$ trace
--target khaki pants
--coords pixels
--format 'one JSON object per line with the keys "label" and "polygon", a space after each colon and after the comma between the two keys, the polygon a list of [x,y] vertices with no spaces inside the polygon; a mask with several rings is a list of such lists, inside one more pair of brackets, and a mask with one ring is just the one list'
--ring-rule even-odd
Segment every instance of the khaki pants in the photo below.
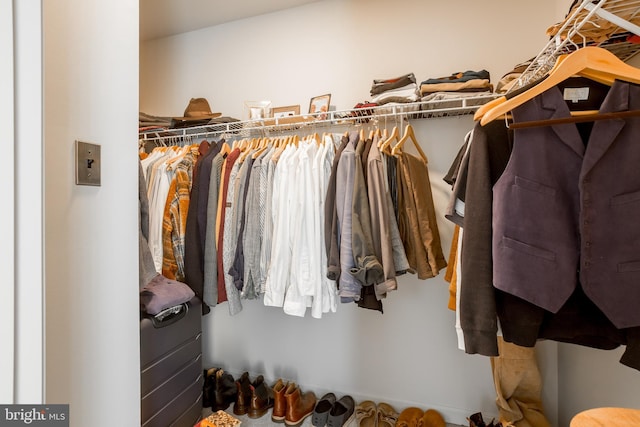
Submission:
{"label": "khaki pants", "polygon": [[496,401],[499,410],[500,420],[504,425],[512,425],[518,427],[551,427],[544,414],[541,398],[542,383],[534,348],[522,347],[505,341],[499,336],[498,341],[499,356],[490,358],[497,396]]}
{"label": "khaki pants", "polygon": [[578,414],[571,420],[570,427],[635,427],[640,426],[640,409],[612,408],[596,408],[584,411]]}

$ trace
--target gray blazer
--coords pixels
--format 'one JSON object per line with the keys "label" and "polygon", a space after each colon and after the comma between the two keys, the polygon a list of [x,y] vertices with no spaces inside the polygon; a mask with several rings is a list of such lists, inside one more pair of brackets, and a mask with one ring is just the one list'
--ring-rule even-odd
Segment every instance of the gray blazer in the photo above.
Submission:
{"label": "gray blazer", "polygon": [[[513,149],[508,166],[494,188],[493,213],[493,274],[495,287],[555,313],[561,308],[580,283],[586,294],[618,328],[640,326],[640,220],[640,118],[596,120],[585,145],[575,124],[547,126],[516,130]],[[514,110],[514,122],[567,117],[571,114],[558,87],[554,87]],[[640,109],[640,86],[616,81],[609,90],[600,108],[601,113]]]}

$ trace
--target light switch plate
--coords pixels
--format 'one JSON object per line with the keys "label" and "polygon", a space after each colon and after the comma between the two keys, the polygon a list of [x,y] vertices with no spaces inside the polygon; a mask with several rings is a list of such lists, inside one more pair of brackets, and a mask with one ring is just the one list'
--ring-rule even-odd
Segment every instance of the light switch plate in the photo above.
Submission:
{"label": "light switch plate", "polygon": [[79,141],[75,141],[76,165],[76,185],[80,185],[101,186],[101,147],[100,145]]}

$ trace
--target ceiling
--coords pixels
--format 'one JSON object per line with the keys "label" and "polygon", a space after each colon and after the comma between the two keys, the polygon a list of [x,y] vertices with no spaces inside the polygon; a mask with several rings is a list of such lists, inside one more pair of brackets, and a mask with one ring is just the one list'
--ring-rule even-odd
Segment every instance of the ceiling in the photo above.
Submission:
{"label": "ceiling", "polygon": [[314,2],[319,0],[198,0],[140,0],[140,40],[147,40],[174,35],[245,18],[265,14]]}

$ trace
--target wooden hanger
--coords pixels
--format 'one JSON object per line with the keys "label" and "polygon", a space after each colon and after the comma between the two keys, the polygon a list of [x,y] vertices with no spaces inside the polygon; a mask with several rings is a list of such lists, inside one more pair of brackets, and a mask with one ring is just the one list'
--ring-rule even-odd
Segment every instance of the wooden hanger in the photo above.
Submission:
{"label": "wooden hanger", "polygon": [[256,159],[264,152],[269,148],[269,138],[262,138],[256,150],[253,151],[252,155],[252,159]]}
{"label": "wooden hanger", "polygon": [[410,139],[413,143],[424,162],[428,163],[427,156],[421,148],[415,136],[413,128],[410,123],[406,125],[405,131],[402,137],[398,142],[393,148],[391,152],[392,156],[398,156],[402,151],[402,147],[406,141]]}
{"label": "wooden hanger", "polygon": [[[563,54],[558,57],[552,69],[549,71],[547,75],[539,79],[524,86],[492,100],[480,106],[473,116],[475,121],[481,120],[485,113],[495,107],[505,102],[509,99],[516,96],[520,93],[535,85],[539,84],[543,80],[551,74],[555,72],[556,68],[567,58],[569,54]],[[610,74],[604,74],[600,72],[588,69],[586,69],[579,73],[582,76],[593,80],[603,84],[611,85],[616,77]]]}
{"label": "wooden hanger", "polygon": [[391,155],[391,149],[390,149],[392,141],[398,141],[399,139],[398,129],[395,125],[392,130],[390,135],[385,139],[381,141],[378,145],[380,151],[385,153]]}
{"label": "wooden hanger", "polygon": [[557,85],[571,77],[577,75],[589,78],[600,83],[610,84],[616,79],[638,84],[640,83],[640,69],[631,66],[623,62],[612,53],[605,49],[597,47],[584,47],[568,55],[556,66],[552,70],[547,77],[538,84],[518,95],[501,103],[485,112],[481,119],[481,124],[485,125],[549,89]]}
{"label": "wooden hanger", "polygon": [[507,99],[505,95],[503,95],[490,101],[480,106],[476,111],[473,118],[475,122],[476,121],[481,120],[485,113],[495,107],[505,102]]}
{"label": "wooden hanger", "polygon": [[225,156],[229,154],[231,150],[231,148],[227,142],[224,142],[221,147],[221,148],[220,152]]}

